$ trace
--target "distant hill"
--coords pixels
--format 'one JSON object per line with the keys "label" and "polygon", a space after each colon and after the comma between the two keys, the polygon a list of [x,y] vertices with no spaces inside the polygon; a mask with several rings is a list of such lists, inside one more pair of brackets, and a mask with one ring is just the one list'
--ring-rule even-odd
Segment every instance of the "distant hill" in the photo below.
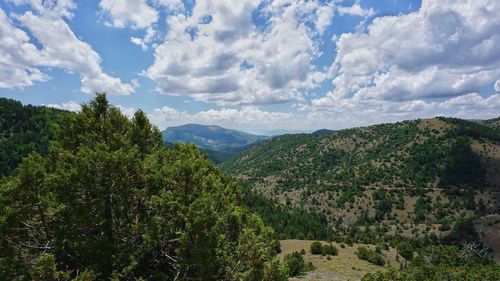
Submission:
{"label": "distant hill", "polygon": [[316,135],[325,135],[335,132],[335,130],[325,129],[322,129],[315,131],[311,134]]}
{"label": "distant hill", "polygon": [[487,126],[464,120],[448,118],[432,118],[329,132],[323,130],[319,133],[278,136],[253,147],[222,164],[221,168],[255,191],[283,204],[326,216],[328,221],[341,234],[347,234],[348,229],[358,227],[383,227],[382,233],[419,237],[444,234],[459,219],[496,213],[499,209],[500,183],[500,132]]}
{"label": "distant hill", "polygon": [[217,153],[232,154],[240,152],[259,142],[269,138],[266,136],[255,135],[237,130],[227,129],[220,126],[211,125],[187,124],[168,128],[162,132],[163,138],[165,142],[174,143],[180,142],[193,143],[203,149],[213,151],[212,153]]}
{"label": "distant hill", "polygon": [[482,122],[481,123],[485,125],[494,129],[500,130],[500,117],[495,118],[486,120],[482,120]]}

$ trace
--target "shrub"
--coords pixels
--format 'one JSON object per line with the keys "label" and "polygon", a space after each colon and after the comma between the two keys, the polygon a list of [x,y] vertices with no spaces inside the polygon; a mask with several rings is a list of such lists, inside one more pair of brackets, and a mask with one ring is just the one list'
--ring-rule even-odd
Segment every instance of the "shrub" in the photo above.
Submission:
{"label": "shrub", "polygon": [[305,265],[304,260],[301,254],[295,251],[290,254],[285,255],[284,259],[284,263],[287,268],[288,268],[289,272],[289,276],[292,277],[300,275],[304,270]]}
{"label": "shrub", "polygon": [[398,254],[405,258],[408,261],[412,259],[413,257],[413,248],[411,244],[407,242],[402,242],[398,244],[397,248]]}
{"label": "shrub", "polygon": [[368,261],[369,262],[376,265],[383,266],[385,265],[385,261],[381,255],[372,250],[368,249],[364,247],[359,247],[356,253],[359,259]]}
{"label": "shrub", "polygon": [[327,255],[331,255],[335,256],[338,255],[338,249],[334,246],[331,244],[327,245],[322,246],[322,254]]}
{"label": "shrub", "polygon": [[318,241],[313,241],[310,246],[310,250],[311,254],[316,255],[322,254],[322,246],[320,242]]}

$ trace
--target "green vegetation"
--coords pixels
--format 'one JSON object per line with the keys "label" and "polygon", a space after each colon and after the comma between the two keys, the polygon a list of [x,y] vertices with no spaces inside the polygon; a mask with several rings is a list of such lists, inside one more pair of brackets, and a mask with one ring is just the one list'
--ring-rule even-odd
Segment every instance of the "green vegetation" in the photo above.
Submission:
{"label": "green vegetation", "polygon": [[315,241],[311,243],[310,247],[310,251],[312,255],[326,255],[330,256],[331,255],[335,256],[338,255],[338,250],[332,243],[325,245],[318,241]]}
{"label": "green vegetation", "polygon": [[311,254],[316,255],[320,255],[322,252],[322,246],[321,242],[317,241],[311,243],[310,250]]}
{"label": "green vegetation", "polygon": [[447,280],[495,281],[500,279],[500,266],[483,257],[481,253],[473,249],[461,249],[451,246],[441,246],[431,246],[422,251],[419,255],[413,258],[409,265],[400,270],[394,269],[384,272],[379,272],[372,274],[368,274],[361,280],[366,281],[424,281]]}
{"label": "green vegetation", "polygon": [[[500,169],[495,157],[500,147],[500,132],[482,124],[451,118],[436,118],[425,120],[417,120],[330,132],[323,134],[304,134],[277,136],[236,156],[220,165],[223,171],[240,179],[249,189],[261,192],[290,208],[296,208],[325,217],[329,231],[326,238],[340,240],[339,236],[351,240],[346,242],[370,242],[370,235],[375,235],[379,238],[402,235],[422,240],[436,240],[440,227],[433,231],[431,225],[447,224],[452,225],[463,217],[472,218],[475,214],[484,215],[496,213],[495,208],[491,205],[496,199],[491,196],[476,203],[475,196],[489,186],[496,189],[500,184],[492,175]],[[486,207],[485,201],[490,201],[490,207]]]}
{"label": "green vegetation", "polygon": [[244,187],[243,203],[249,210],[259,215],[263,220],[265,224],[272,227],[279,235],[280,239],[327,239],[328,235],[328,226],[325,217],[314,213],[309,213],[299,209],[280,205],[273,200],[267,198]]}
{"label": "green vegetation", "polygon": [[241,206],[241,194],[238,186],[219,172],[215,166],[193,145],[176,145],[170,150],[164,146],[159,131],[151,125],[142,111],[137,111],[132,120],[128,120],[116,107],[110,106],[104,95],[98,95],[95,100],[83,105],[81,113],[68,115],[45,156],[33,151],[20,165],[14,176],[2,180],[0,187],[0,274],[4,280],[230,280],[286,280],[286,270],[275,256],[279,248],[274,232],[257,217]]}
{"label": "green vegetation", "polygon": [[368,249],[364,247],[359,247],[356,252],[356,254],[360,260],[365,260],[371,263],[379,266],[383,266],[385,265],[385,261],[382,256],[381,254],[374,250]]}
{"label": "green vegetation", "polygon": [[298,276],[302,274],[307,271],[313,270],[313,267],[311,263],[305,263],[304,260],[303,256],[298,252],[295,251],[290,254],[285,255],[284,260],[283,262],[288,271],[290,277],[293,277]]}
{"label": "green vegetation", "polygon": [[61,122],[64,115],[71,114],[68,112],[50,108],[27,105],[23,106],[20,102],[4,98],[0,98],[0,177],[10,175],[28,153],[35,152],[45,156],[48,152],[48,145],[50,140],[54,137],[54,133],[56,129]]}

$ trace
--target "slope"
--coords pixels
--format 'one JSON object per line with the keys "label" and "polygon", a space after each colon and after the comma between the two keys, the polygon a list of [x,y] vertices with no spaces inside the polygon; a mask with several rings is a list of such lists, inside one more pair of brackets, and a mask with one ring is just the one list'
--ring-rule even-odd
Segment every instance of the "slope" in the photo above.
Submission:
{"label": "slope", "polygon": [[449,233],[449,228],[464,218],[497,213],[499,208],[498,201],[500,182],[500,132],[483,125],[458,119],[434,118],[343,130],[329,134],[304,134],[280,136],[269,140],[244,152],[223,164],[221,168],[258,192],[283,204],[324,215],[336,231],[336,235],[348,235],[353,238],[370,239],[365,232],[378,231],[380,235],[402,235],[407,237],[428,239]]}

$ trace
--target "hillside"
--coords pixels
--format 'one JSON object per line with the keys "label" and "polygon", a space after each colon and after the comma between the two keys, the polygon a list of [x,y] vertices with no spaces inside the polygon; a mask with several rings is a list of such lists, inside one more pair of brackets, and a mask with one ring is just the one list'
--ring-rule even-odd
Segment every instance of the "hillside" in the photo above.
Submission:
{"label": "hillside", "polygon": [[203,149],[213,151],[212,153],[217,152],[228,154],[232,154],[240,152],[246,149],[252,145],[268,138],[267,136],[260,136],[236,130],[228,129],[219,126],[213,125],[188,124],[174,127],[170,127],[163,131],[162,135],[165,142],[174,143],[180,142],[193,143]]}
{"label": "hillside", "polygon": [[19,164],[23,157],[27,156],[30,152],[35,151],[43,155],[47,153],[48,145],[49,141],[53,138],[56,126],[61,123],[63,115],[71,113],[65,111],[41,106],[23,105],[19,102],[11,99],[0,98],[0,177],[10,174]]}
{"label": "hillside", "polygon": [[[280,136],[269,140],[244,152],[223,164],[221,168],[258,192],[285,205],[299,208],[326,216],[336,235],[346,235],[354,239],[373,239],[365,232],[373,232],[378,235],[400,235],[413,238],[426,239],[448,234],[449,229],[465,218],[497,213],[499,209],[500,169],[500,132],[483,125],[458,119],[434,118],[343,130],[326,134],[304,134]],[[494,220],[489,225],[494,227],[499,221]]]}
{"label": "hillside", "polygon": [[491,119],[485,120],[483,120],[482,123],[489,127],[499,130],[500,130],[500,117]]}

